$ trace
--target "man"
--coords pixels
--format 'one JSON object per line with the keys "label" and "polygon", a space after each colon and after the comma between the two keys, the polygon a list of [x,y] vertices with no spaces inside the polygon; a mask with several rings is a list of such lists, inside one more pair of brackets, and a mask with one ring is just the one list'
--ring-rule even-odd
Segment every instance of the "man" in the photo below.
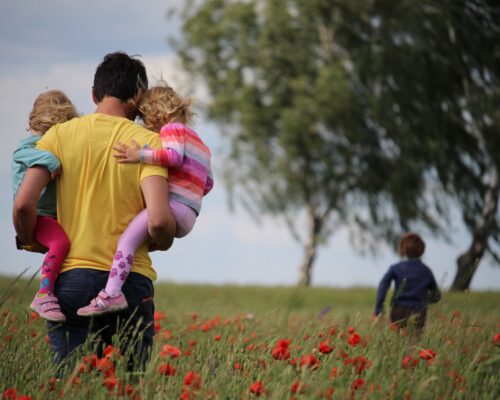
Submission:
{"label": "man", "polygon": [[[136,141],[142,146],[161,147],[159,136],[132,121],[136,114],[136,104],[147,85],[146,67],[140,61],[120,52],[107,54],[96,70],[92,94],[97,107],[95,113],[52,127],[38,143],[37,148],[53,153],[61,162],[62,174],[57,183],[57,203],[58,220],[70,239],[71,248],[57,281],[55,292],[67,321],[62,324],[48,323],[50,343],[56,354],[56,360],[61,361],[70,353],[86,341],[88,334],[96,334],[104,345],[110,344],[113,334],[122,333],[121,350],[124,355],[128,351],[131,369],[143,366],[147,358],[154,334],[153,321],[154,306],[152,281],[157,277],[151,265],[147,242],[136,251],[132,271],[122,289],[130,307],[122,312],[91,319],[78,316],[75,310],[88,304],[105,285],[118,238],[136,214],[146,207],[148,212],[148,232],[156,249],[165,250],[171,246],[175,228],[175,222],[168,208],[168,194],[167,171],[161,167],[142,164],[119,164],[112,156],[112,147],[118,142]],[[25,244],[34,243],[33,234],[36,223],[36,204],[41,192],[50,180],[50,173],[43,167],[33,167],[28,170],[14,202],[14,223],[19,240]]]}

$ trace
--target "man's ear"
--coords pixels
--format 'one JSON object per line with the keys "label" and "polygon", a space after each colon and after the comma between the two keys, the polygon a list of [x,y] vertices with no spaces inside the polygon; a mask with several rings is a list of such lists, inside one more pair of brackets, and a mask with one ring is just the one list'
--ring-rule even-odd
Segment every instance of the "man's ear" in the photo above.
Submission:
{"label": "man's ear", "polygon": [[137,105],[139,104],[141,99],[144,94],[144,91],[142,89],[138,89],[133,99],[135,105]]}
{"label": "man's ear", "polygon": [[98,105],[98,103],[99,103],[95,94],[95,91],[93,86],[91,92],[93,103],[94,101],[94,104]]}

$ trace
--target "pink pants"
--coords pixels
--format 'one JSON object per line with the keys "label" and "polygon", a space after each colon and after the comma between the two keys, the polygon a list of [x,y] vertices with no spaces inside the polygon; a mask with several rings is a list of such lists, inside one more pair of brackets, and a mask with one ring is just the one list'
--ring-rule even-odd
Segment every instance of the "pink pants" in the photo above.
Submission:
{"label": "pink pants", "polygon": [[[119,239],[116,252],[112,264],[111,269],[105,290],[109,295],[114,296],[120,291],[122,286],[131,270],[133,264],[135,251],[148,238],[148,219],[147,210],[144,209],[133,219]],[[176,232],[175,237],[180,238],[187,235],[193,229],[197,216],[194,210],[187,206],[171,198],[169,202],[170,209],[176,221]]]}
{"label": "pink pants", "polygon": [[34,236],[36,241],[48,249],[41,268],[41,276],[40,293],[53,292],[54,287],[58,274],[70,248],[70,242],[66,234],[55,218],[44,216],[38,216]]}

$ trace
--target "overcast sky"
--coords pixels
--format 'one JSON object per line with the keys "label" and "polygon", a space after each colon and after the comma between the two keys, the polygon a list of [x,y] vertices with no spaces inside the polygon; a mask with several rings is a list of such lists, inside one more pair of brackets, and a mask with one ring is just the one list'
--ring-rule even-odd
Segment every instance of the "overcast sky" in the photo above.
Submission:
{"label": "overcast sky", "polygon": [[[16,251],[14,244],[14,231],[11,221],[12,196],[11,189],[11,155],[18,142],[26,136],[27,118],[34,100],[39,93],[48,89],[60,89],[67,93],[81,113],[91,113],[94,109],[90,95],[93,76],[96,67],[106,53],[118,50],[141,55],[152,81],[163,76],[183,95],[193,96],[201,102],[203,95],[202,87],[189,88],[166,38],[179,31],[175,21],[167,19],[168,7],[180,2],[173,0],[146,0],[139,2],[124,0],[76,0],[70,1],[2,0],[0,4],[0,128],[2,140],[0,155],[2,161],[0,203],[3,225],[0,231],[0,274],[17,275],[27,267],[32,274],[42,261],[42,256]],[[218,155],[223,145],[216,128],[200,117],[194,127],[212,149],[216,183],[214,190],[205,198],[202,212],[193,231],[189,236],[175,242],[173,248],[167,252],[153,254],[153,261],[160,279],[164,281],[219,284],[226,283],[274,285],[292,285],[298,279],[298,268],[302,255],[301,250],[278,220],[265,219],[259,226],[239,207],[234,214],[229,211],[224,187],[219,178],[222,165]],[[347,231],[341,229],[320,251],[313,274],[313,284],[324,286],[376,286],[389,265],[399,258],[390,248],[382,248],[379,255],[364,258],[354,253],[350,246]],[[468,246],[468,236],[457,222],[449,229],[455,232],[452,244],[429,239],[424,261],[432,268],[439,283],[447,288],[454,276],[456,256]],[[472,283],[472,289],[500,289],[500,268],[483,261]]]}

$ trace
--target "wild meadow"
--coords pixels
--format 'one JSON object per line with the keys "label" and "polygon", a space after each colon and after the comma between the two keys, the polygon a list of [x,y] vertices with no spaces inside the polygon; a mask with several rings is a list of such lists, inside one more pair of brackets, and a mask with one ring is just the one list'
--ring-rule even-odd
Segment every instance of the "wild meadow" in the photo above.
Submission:
{"label": "wild meadow", "polygon": [[356,288],[352,289],[173,285],[162,283],[156,285],[155,342],[150,362],[143,374],[127,374],[123,357],[115,347],[108,347],[103,358],[98,358],[92,345],[85,346],[59,373],[53,368],[45,323],[27,308],[35,291],[35,282],[2,278],[0,284],[0,391],[2,399],[255,399],[500,399],[500,292],[445,293],[441,302],[430,307],[423,337],[417,338],[407,331],[398,332],[384,319],[371,319],[375,289]]}

